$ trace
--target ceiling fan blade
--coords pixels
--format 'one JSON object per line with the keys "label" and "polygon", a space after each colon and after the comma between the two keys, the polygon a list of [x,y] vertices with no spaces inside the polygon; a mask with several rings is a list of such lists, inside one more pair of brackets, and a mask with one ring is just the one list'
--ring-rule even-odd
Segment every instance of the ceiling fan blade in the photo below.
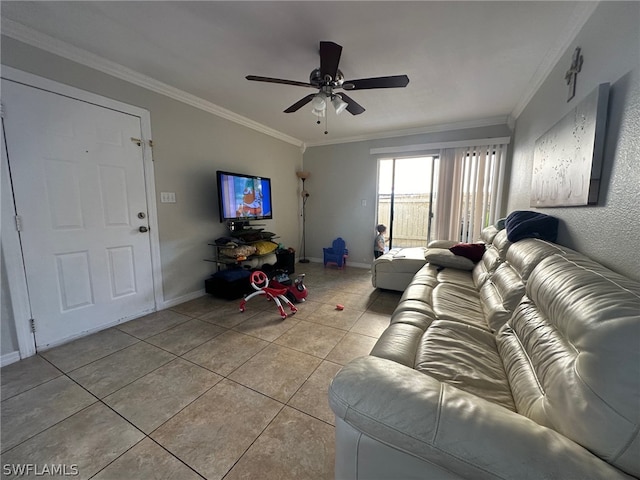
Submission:
{"label": "ceiling fan blade", "polygon": [[317,88],[317,87],[309,83],[300,82],[296,81],[267,77],[257,76],[253,75],[249,75],[245,77],[247,80],[263,82],[281,84],[298,86],[305,87]]}
{"label": "ceiling fan blade", "polygon": [[285,110],[284,109],[284,113],[290,113],[294,112],[298,110],[305,105],[309,103],[313,99],[316,94],[309,94],[300,100],[289,107]]}
{"label": "ceiling fan blade", "polygon": [[330,76],[332,80],[336,79],[342,48],[343,47],[333,42],[321,41],[320,44],[320,69],[323,81],[326,75]]}
{"label": "ceiling fan blade", "polygon": [[379,88],[399,88],[406,87],[409,82],[409,79],[407,75],[398,75],[394,76],[377,77],[344,81],[342,88],[348,90],[378,89]]}
{"label": "ceiling fan blade", "polygon": [[339,93],[340,97],[349,105],[345,109],[353,115],[357,115],[363,113],[366,109],[363,107],[354,100],[348,96],[344,93]]}

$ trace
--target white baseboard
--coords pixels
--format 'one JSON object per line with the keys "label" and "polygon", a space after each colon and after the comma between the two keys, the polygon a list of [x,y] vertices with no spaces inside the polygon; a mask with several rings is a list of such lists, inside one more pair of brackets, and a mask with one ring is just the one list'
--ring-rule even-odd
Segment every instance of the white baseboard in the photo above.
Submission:
{"label": "white baseboard", "polygon": [[107,323],[69,336],[46,345],[38,345],[37,348],[38,352],[42,352],[70,342],[78,339],[116,326],[147,315],[153,313],[156,309],[149,309],[149,310],[138,313],[134,315],[124,317],[118,320]]}
{"label": "white baseboard", "polygon": [[[42,345],[38,346],[38,351],[44,351],[94,333],[101,331],[154,312],[156,310],[150,310],[131,317],[126,317],[118,320],[65,338],[44,346]],[[157,310],[163,310],[171,307],[200,297],[206,294],[205,290],[203,289],[198,291],[178,297],[174,299],[166,301],[157,306]],[[19,352],[13,352],[0,357],[1,365],[9,364],[20,360]]]}
{"label": "white baseboard", "polygon": [[20,360],[21,359],[19,351],[13,351],[15,352],[8,353],[1,356],[0,357],[0,367],[4,367],[5,366],[16,362]]}
{"label": "white baseboard", "polygon": [[160,305],[158,305],[158,310],[163,310],[200,297],[206,295],[206,291],[203,289],[197,291],[174,298],[175,299],[166,300]]}
{"label": "white baseboard", "polygon": [[[345,264],[349,267],[361,268],[366,269],[371,269],[371,264],[354,262],[347,260],[347,264]],[[307,258],[310,262],[323,264],[324,260],[323,258],[309,257]]]}

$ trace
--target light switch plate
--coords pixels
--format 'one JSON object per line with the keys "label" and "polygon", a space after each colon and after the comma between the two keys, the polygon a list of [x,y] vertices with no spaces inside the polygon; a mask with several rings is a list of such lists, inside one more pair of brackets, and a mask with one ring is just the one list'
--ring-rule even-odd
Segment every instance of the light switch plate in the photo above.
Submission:
{"label": "light switch plate", "polygon": [[161,203],[176,203],[176,196],[175,192],[161,192],[160,195],[160,199]]}

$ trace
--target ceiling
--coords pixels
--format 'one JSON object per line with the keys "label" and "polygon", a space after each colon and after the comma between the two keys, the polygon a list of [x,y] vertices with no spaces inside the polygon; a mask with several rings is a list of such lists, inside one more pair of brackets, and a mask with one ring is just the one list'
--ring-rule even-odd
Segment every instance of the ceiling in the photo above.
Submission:
{"label": "ceiling", "polygon": [[[408,2],[384,1],[301,2],[245,1],[12,2],[1,1],[2,33],[149,87],[293,143],[315,145],[468,126],[504,123],[509,116],[516,118],[595,7],[595,2],[470,1]],[[294,113],[283,113],[284,109],[313,91],[303,87],[245,81],[248,74],[308,82],[310,72],[319,66],[318,43],[325,39],[344,46],[339,66],[346,79],[405,74],[411,79],[407,88],[352,91],[348,94],[367,110],[357,117],[345,112],[338,116],[328,108],[326,136],[324,121],[318,126],[310,104]]]}

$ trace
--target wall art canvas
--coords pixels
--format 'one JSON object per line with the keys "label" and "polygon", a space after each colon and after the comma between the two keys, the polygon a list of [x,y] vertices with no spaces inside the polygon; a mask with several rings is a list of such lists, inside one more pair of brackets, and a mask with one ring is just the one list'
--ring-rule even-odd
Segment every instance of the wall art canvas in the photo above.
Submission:
{"label": "wall art canvas", "polygon": [[530,207],[545,207],[576,206],[597,204],[600,187],[609,92],[609,84],[604,82],[536,141],[535,146],[530,203]]}

